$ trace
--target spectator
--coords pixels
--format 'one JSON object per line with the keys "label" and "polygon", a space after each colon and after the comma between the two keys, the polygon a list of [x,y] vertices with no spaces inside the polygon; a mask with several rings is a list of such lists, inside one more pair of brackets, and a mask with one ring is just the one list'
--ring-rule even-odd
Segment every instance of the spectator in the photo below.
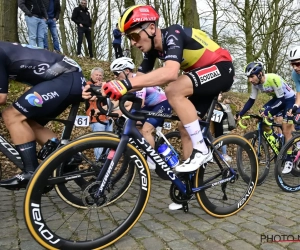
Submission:
{"label": "spectator", "polygon": [[[223,117],[222,122],[218,123],[219,122],[213,122],[215,135],[216,138],[222,135],[228,134],[229,132],[228,128],[228,124],[226,112],[231,112],[230,103],[230,102],[229,98],[224,98],[224,100],[222,103],[222,99],[223,95],[220,93],[218,97],[218,101],[221,106],[220,109],[222,106],[222,110],[224,113]],[[232,160],[232,159],[227,153],[227,145],[225,145],[221,147],[223,157],[227,162],[231,162]]]}
{"label": "spectator", "polygon": [[44,48],[48,50],[48,29],[49,27],[50,31],[52,37],[54,49],[54,52],[59,53],[61,53],[60,50],[56,22],[59,18],[60,10],[61,9],[60,4],[60,0],[43,0],[45,7],[47,11],[48,17],[46,24],[44,39]]}
{"label": "spectator", "polygon": [[76,23],[78,30],[77,56],[82,58],[81,51],[82,44],[83,38],[83,34],[85,34],[85,37],[87,41],[88,45],[89,54],[91,59],[94,59],[93,54],[92,48],[91,31],[91,19],[89,11],[87,7],[87,1],[85,0],[80,0],[80,5],[73,10],[72,17],[71,19]]}
{"label": "spectator", "polygon": [[122,34],[118,27],[118,24],[116,24],[116,28],[113,31],[114,40],[113,41],[113,47],[115,51],[115,55],[116,59],[120,57],[123,57],[123,54],[121,46]]}
{"label": "spectator", "polygon": [[[90,115],[90,120],[91,128],[93,132],[104,131],[111,131],[113,130],[113,126],[112,119],[108,117],[105,115],[99,115],[99,121],[97,121],[96,116],[99,111],[96,104],[96,101],[86,101],[86,113],[89,117]],[[97,86],[101,86],[104,74],[104,72],[102,68],[96,68],[92,69],[91,74],[91,78],[89,82],[86,83],[88,84],[93,84]],[[94,150],[94,154],[97,161],[98,161],[102,153],[103,148],[95,148]]]}
{"label": "spectator", "polygon": [[46,26],[46,22],[48,18],[47,12],[44,5],[42,1],[24,0],[18,0],[18,5],[21,10],[25,13],[25,19],[27,26],[28,29],[29,45],[36,46],[41,47],[39,48],[44,48],[44,37]]}

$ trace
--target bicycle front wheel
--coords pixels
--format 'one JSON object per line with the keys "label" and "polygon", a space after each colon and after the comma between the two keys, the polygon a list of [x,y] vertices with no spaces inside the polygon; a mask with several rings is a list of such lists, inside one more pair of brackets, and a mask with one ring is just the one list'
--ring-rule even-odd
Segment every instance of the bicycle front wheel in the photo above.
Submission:
{"label": "bicycle front wheel", "polygon": [[[53,176],[56,177],[69,175],[74,174],[79,174],[84,173],[85,177],[77,178],[72,181],[55,185],[55,189],[60,198],[69,204],[75,207],[85,209],[87,208],[82,200],[81,193],[86,187],[96,179],[101,169],[103,163],[99,162],[95,162],[93,155],[81,155],[81,161],[77,163],[70,165],[63,163],[54,171]],[[135,177],[136,172],[136,168],[132,167],[129,157],[125,156],[123,162],[121,163],[119,168],[115,170],[111,178],[111,186],[114,190],[114,197],[109,202],[113,202],[123,195],[129,187],[133,181]],[[79,137],[84,138],[96,136],[108,136],[118,138],[118,136],[110,132],[95,132]],[[92,164],[92,167],[88,166]]]}
{"label": "bicycle front wheel", "polygon": [[[258,160],[259,168],[257,185],[262,185],[265,181],[269,173],[270,169],[270,157],[269,148],[265,141],[263,137],[261,137],[261,141],[259,144],[258,135],[258,131],[253,131],[245,134],[244,137],[246,139],[250,142],[254,149],[256,153]],[[245,182],[249,182],[249,177],[247,174],[248,170],[243,168],[250,166],[247,164],[243,164],[242,148],[239,147],[237,153],[237,158],[238,162],[237,166],[241,175],[241,176]]]}
{"label": "bicycle front wheel", "polygon": [[[274,171],[275,179],[277,184],[283,191],[288,192],[296,192],[300,191],[300,151],[298,147],[297,148],[297,144],[300,140],[300,134],[297,134],[291,138],[282,148],[277,159],[277,160]],[[290,172],[288,173],[281,173],[284,168],[285,164],[287,160],[287,151],[290,151],[288,150],[292,150],[291,160],[292,162],[292,168]]]}
{"label": "bicycle front wheel", "polygon": [[[195,178],[195,187],[201,187],[206,186],[206,188],[202,188],[196,195],[199,204],[207,213],[215,217],[225,217],[230,216],[238,212],[247,204],[254,192],[258,177],[258,164],[255,152],[251,144],[245,138],[235,135],[225,135],[217,138],[213,143],[216,149],[219,153],[213,150],[213,162],[208,163],[205,168],[201,167],[197,170]],[[243,158],[243,164],[247,164],[247,174],[249,178],[247,182],[240,178],[240,174],[238,168],[238,161],[236,156],[238,147],[240,147]],[[225,146],[227,147],[227,155],[231,158],[226,161],[221,155],[221,147]],[[234,178],[229,181],[227,180],[234,176]],[[234,170],[235,175],[231,174]]]}
{"label": "bicycle front wheel", "polygon": [[[34,239],[46,249],[102,249],[112,244],[126,234],[135,224],[142,214],[149,199],[151,180],[148,166],[142,154],[134,147],[130,144],[127,145],[119,161],[122,162],[125,155],[129,156],[133,165],[137,170],[137,175],[127,191],[115,202],[109,203],[113,192],[109,185],[104,189],[104,195],[95,200],[95,195],[102,182],[94,182],[81,191],[83,201],[89,208],[85,210],[79,209],[69,205],[58,198],[53,190],[45,195],[43,195],[43,191],[44,187],[62,182],[68,182],[81,176],[75,175],[52,177],[52,174],[59,164],[78,152],[84,153],[86,155],[92,155],[94,147],[103,147],[112,150],[116,149],[120,141],[119,139],[106,136],[98,136],[89,138],[81,138],[70,143],[60,148],[48,157],[38,168],[28,185],[24,201],[24,214],[25,222]],[[110,167],[118,167],[119,163],[110,162]],[[108,176],[105,176],[107,182],[110,183]]]}

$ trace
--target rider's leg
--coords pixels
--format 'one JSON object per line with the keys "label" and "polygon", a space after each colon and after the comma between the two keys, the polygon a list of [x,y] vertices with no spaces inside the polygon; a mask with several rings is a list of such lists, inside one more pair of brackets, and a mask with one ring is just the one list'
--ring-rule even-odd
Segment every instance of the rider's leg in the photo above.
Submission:
{"label": "rider's leg", "polygon": [[44,145],[48,140],[53,138],[57,138],[57,136],[54,132],[47,128],[41,125],[37,122],[33,120],[29,119],[28,118],[27,122],[33,131],[35,135],[36,140],[39,145]]}
{"label": "rider's leg", "polygon": [[[191,139],[193,147],[193,151],[189,159],[183,164],[177,167],[176,170],[182,172],[189,172],[195,170],[208,161],[211,160],[212,156],[207,147],[204,141],[198,120],[197,112],[196,109],[189,99],[185,97],[193,95],[193,85],[191,79],[185,75],[181,75],[176,81],[169,84],[166,89],[166,94],[169,102],[172,107],[180,119]],[[187,146],[183,144],[183,147]]]}
{"label": "rider's leg", "polygon": [[12,141],[16,145],[16,149],[19,153],[23,162],[25,172],[33,172],[39,165],[37,160],[36,153],[36,146],[35,135],[33,131],[27,122],[27,118],[12,106],[10,106],[2,112],[2,116],[6,126],[11,136]]}
{"label": "rider's leg", "polygon": [[181,158],[185,160],[189,158],[193,150],[193,147],[191,139],[187,131],[184,127],[182,123],[183,122],[178,122],[178,128],[180,133],[181,139],[181,144],[186,146],[182,147],[183,154]]}

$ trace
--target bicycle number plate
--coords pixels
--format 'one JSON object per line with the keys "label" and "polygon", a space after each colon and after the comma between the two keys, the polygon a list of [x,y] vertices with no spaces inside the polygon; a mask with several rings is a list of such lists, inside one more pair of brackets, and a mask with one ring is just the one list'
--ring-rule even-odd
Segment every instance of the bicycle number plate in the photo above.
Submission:
{"label": "bicycle number plate", "polygon": [[164,122],[163,127],[164,129],[169,130],[172,128],[171,122]]}
{"label": "bicycle number plate", "polygon": [[75,121],[75,123],[74,123],[76,127],[85,127],[89,126],[89,121],[90,117],[88,116],[81,116],[77,115]]}
{"label": "bicycle number plate", "polygon": [[222,121],[222,118],[224,114],[223,112],[215,109],[213,112],[213,114],[211,120],[212,121],[219,123]]}

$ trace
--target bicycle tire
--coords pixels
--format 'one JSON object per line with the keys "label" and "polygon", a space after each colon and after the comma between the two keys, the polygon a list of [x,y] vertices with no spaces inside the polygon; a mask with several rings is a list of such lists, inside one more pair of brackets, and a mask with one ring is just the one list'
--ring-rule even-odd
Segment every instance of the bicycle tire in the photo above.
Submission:
{"label": "bicycle tire", "polygon": [[[259,171],[257,185],[258,186],[262,185],[265,181],[269,173],[270,169],[270,157],[269,148],[263,137],[261,137],[261,145],[262,147],[260,151],[265,157],[262,159],[259,157],[256,150],[258,145],[254,144],[259,141],[258,140],[258,131],[253,131],[246,133],[243,137],[249,141],[251,142],[251,144],[255,150],[258,159],[259,165]],[[242,167],[243,166],[242,162],[241,151],[239,147],[237,153],[238,165],[238,169],[244,181],[247,182],[249,181],[249,178]]]}
{"label": "bicycle tire", "polygon": [[[109,246],[124,236],[136,223],[142,215],[148,201],[150,193],[151,181],[150,172],[146,161],[141,153],[132,145],[128,143],[126,149],[130,151],[135,163],[135,167],[138,168],[137,183],[139,190],[133,189],[137,198],[136,203],[130,204],[129,215],[123,220],[118,217],[105,225],[117,226],[114,230],[106,230],[104,235],[99,237],[98,228],[90,228],[98,231],[96,235],[91,235],[91,240],[86,239],[88,234],[80,235],[80,231],[76,235],[70,234],[76,239],[66,239],[67,235],[68,224],[66,229],[62,228],[58,225],[54,225],[49,217],[49,202],[46,201],[42,206],[41,202],[42,198],[46,199],[40,191],[47,183],[58,163],[71,155],[76,151],[81,152],[92,146],[97,147],[104,147],[116,149],[121,139],[105,136],[94,137],[80,138],[60,148],[48,157],[39,167],[30,181],[27,188],[24,201],[24,217],[27,228],[35,240],[41,245],[47,249],[70,249],[74,250],[95,249],[101,249]],[[108,210],[106,205],[96,207],[95,212],[99,215],[100,208],[104,211],[100,216],[115,215],[120,216],[125,212],[124,208],[124,204],[118,204],[122,212],[121,214],[116,212],[108,214]],[[65,219],[63,211],[56,207],[60,204],[56,203],[50,212],[55,211],[56,223],[60,223],[59,214],[61,219]],[[92,207],[85,213],[80,212],[75,215],[82,216],[87,220],[91,219],[87,214],[94,208]],[[79,219],[79,226],[72,226],[76,230],[80,230],[78,227],[84,223]],[[60,229],[63,236],[56,235]],[[81,235],[84,241],[77,240]],[[46,217],[44,217],[42,213],[45,209]],[[49,219],[49,224],[45,223],[45,219]],[[110,205],[117,207],[116,202]],[[49,228],[55,226],[55,231]],[[127,197],[123,199],[127,202]],[[71,211],[71,215],[76,214]],[[97,223],[98,227],[102,226]],[[133,195],[132,193],[127,195]]]}
{"label": "bicycle tire", "polygon": [[[218,200],[218,198],[212,197],[208,197],[207,192],[213,188],[213,192],[212,195],[215,196],[218,190],[218,187],[222,186],[221,181],[212,187],[207,189],[203,189],[195,194],[198,202],[205,212],[215,217],[221,218],[230,216],[238,212],[247,204],[254,192],[256,185],[258,177],[258,163],[256,155],[254,150],[252,146],[249,141],[242,137],[237,135],[225,135],[217,138],[212,144],[219,148],[223,145],[226,145],[230,143],[236,144],[244,149],[248,156],[250,161],[249,164],[251,164],[251,178],[248,183],[244,191],[241,192],[242,196],[235,201],[232,205],[225,206],[227,201],[227,200],[223,203]],[[199,187],[205,184],[204,175],[206,171],[209,175],[209,171],[213,171],[212,170],[209,165],[205,168],[201,167],[196,171],[194,182],[195,187]],[[235,191],[239,189],[232,186],[235,185],[245,185],[244,180],[240,180],[238,179],[233,183],[228,183],[227,189],[231,188],[233,191],[230,193],[235,194]],[[217,153],[213,152],[214,157],[214,161],[216,161]],[[214,201],[221,204],[219,206],[213,203]]]}
{"label": "bicycle tire", "polygon": [[[294,136],[283,146],[278,155],[274,170],[275,179],[277,184],[283,191],[291,193],[300,191],[300,179],[295,179],[300,177],[300,164],[299,160],[295,162],[293,162],[293,168],[291,172],[287,174],[282,174],[282,168],[286,158],[287,154],[287,152],[300,138],[300,134],[297,134]],[[295,183],[296,184],[291,184],[287,182],[287,180],[291,180],[290,181]]]}
{"label": "bicycle tire", "polygon": [[[111,181],[116,184],[123,177],[123,181],[122,186],[117,189],[119,190],[114,192],[114,199],[110,202],[114,202],[123,195],[130,186],[133,181],[136,173],[136,169],[130,166],[131,163],[124,161],[121,167],[113,177]],[[68,188],[65,183],[55,185],[55,189],[59,197],[71,206],[84,209],[88,208],[83,204],[82,199],[70,192]],[[104,132],[95,132],[84,135],[78,138],[84,138],[98,136],[110,136],[118,139],[118,136],[111,132],[107,132],[103,131]],[[53,177],[63,176],[64,170],[59,167],[54,170]],[[84,185],[88,185],[88,182],[83,179],[85,178],[80,178],[79,181],[76,179],[74,180],[78,186]],[[128,168],[128,173],[124,176],[124,175]],[[69,171],[68,174],[72,174]],[[65,166],[60,166],[63,168]]]}

